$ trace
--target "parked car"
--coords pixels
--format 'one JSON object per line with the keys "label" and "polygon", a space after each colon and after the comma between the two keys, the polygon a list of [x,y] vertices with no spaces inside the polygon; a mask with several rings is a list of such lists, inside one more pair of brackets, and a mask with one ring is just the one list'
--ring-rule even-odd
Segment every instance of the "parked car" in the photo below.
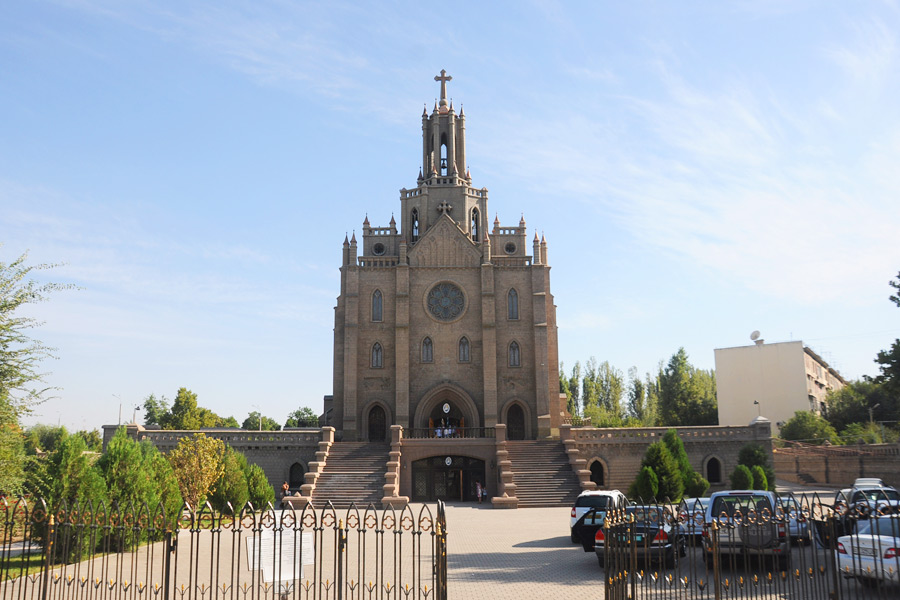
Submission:
{"label": "parked car", "polygon": [[868,485],[864,486],[854,486],[849,500],[850,508],[862,514],[887,514],[900,512],[900,493],[893,487],[878,485]]}
{"label": "parked car", "polygon": [[837,538],[838,569],[846,577],[855,577],[864,582],[881,581],[900,582],[900,515],[886,515],[857,521],[854,533]]}
{"label": "parked car", "polygon": [[[618,490],[593,490],[582,492],[578,497],[571,511],[570,522],[570,535],[572,543],[578,543],[583,542],[576,532],[575,525],[590,509],[597,509],[592,518],[592,526],[594,517],[601,522],[608,507],[625,506],[628,502],[624,494]],[[592,541],[594,532],[590,532]]]}
{"label": "parked car", "polygon": [[606,535],[619,536],[618,543],[635,547],[638,561],[663,564],[668,567],[674,567],[676,555],[682,557],[686,555],[686,541],[683,530],[674,514],[657,505],[636,505],[625,508],[625,523],[610,529],[599,528],[595,533],[594,551],[598,558],[599,566],[603,568],[607,544]]}
{"label": "parked car", "polygon": [[778,499],[783,514],[788,524],[788,534],[791,540],[798,543],[806,543],[810,540],[809,531],[809,521],[806,515],[802,514],[801,508],[796,499],[792,496],[780,496]]}
{"label": "parked car", "polygon": [[705,515],[710,499],[706,497],[700,497],[696,498],[684,498],[679,508],[679,513],[683,523],[685,535],[699,538],[702,534],[705,520]]}
{"label": "parked car", "polygon": [[707,565],[711,565],[712,553],[716,550],[711,529],[715,521],[717,532],[717,550],[720,555],[736,555],[770,557],[776,562],[778,569],[785,570],[789,567],[791,555],[787,521],[776,514],[777,499],[774,493],[760,490],[732,490],[716,492],[710,496],[710,502],[705,515],[705,529],[703,533],[703,557]]}

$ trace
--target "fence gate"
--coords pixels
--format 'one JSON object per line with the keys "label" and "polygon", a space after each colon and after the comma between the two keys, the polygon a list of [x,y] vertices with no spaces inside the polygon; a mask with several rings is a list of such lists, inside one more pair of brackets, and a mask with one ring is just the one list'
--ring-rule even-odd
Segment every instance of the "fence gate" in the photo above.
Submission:
{"label": "fence gate", "polygon": [[183,506],[181,513],[167,518],[164,507],[60,506],[49,509],[44,502],[29,503],[22,499],[11,504],[4,499],[0,503],[3,530],[0,539],[0,597],[5,599],[142,600],[253,600],[257,599],[300,600],[402,599],[447,600],[447,526],[443,502],[431,507],[378,510],[373,506],[336,511],[331,504],[318,508],[255,511],[251,505],[236,514],[214,512],[208,505],[198,511]]}

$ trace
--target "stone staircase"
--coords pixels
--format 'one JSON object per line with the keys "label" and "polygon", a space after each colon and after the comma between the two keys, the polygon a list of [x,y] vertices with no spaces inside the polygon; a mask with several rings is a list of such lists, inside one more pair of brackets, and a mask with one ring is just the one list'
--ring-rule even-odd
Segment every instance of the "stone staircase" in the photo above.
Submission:
{"label": "stone staircase", "polygon": [[513,482],[516,486],[516,494],[519,508],[538,507],[574,506],[575,500],[581,492],[581,487],[577,476],[571,467],[563,445],[557,440],[536,440],[534,441],[508,441],[506,447],[514,476]]}
{"label": "stone staircase", "polygon": [[323,471],[319,475],[312,497],[313,507],[323,508],[330,500],[336,509],[347,509],[353,501],[363,511],[370,503],[380,509],[384,491],[386,464],[389,458],[390,445],[386,443],[348,442],[337,442],[331,445]]}

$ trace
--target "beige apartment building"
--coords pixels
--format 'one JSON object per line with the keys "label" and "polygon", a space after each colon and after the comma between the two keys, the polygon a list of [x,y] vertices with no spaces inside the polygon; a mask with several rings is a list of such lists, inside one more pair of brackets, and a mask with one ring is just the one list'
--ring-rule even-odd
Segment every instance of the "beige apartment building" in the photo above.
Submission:
{"label": "beige apartment building", "polygon": [[754,345],[716,349],[715,354],[719,425],[744,425],[758,416],[766,417],[774,424],[774,434],[780,429],[780,425],[792,417],[797,411],[808,410],[821,414],[825,406],[825,397],[830,390],[842,388],[846,383],[839,373],[817,354],[800,341],[793,341],[767,344],[759,339]]}

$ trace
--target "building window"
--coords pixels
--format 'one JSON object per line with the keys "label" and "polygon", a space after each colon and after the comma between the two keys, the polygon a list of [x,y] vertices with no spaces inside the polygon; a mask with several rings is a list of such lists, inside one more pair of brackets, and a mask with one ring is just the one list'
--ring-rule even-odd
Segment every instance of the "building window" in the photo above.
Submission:
{"label": "building window", "polygon": [[508,293],[508,320],[518,320],[519,316],[518,299],[517,293],[515,289],[510,289]]}
{"label": "building window", "polygon": [[458,351],[459,361],[465,363],[470,362],[470,345],[468,340],[466,337],[462,337],[459,342],[459,347]]}
{"label": "building window", "polygon": [[383,368],[383,349],[380,343],[376,342],[372,347],[371,356],[371,368]]}
{"label": "building window", "polygon": [[383,298],[382,293],[378,290],[374,290],[372,297],[372,321],[377,322],[381,322],[383,319]]}
{"label": "building window", "polygon": [[471,225],[472,239],[477,243],[480,241],[479,236],[480,231],[479,228],[479,213],[477,208],[473,208],[472,213]]}
{"label": "building window", "polygon": [[714,456],[707,461],[706,470],[706,477],[709,482],[713,484],[717,484],[722,482],[722,465],[719,459]]}
{"label": "building window", "polygon": [[509,344],[508,359],[508,363],[510,367],[520,367],[520,351],[519,346],[517,342],[514,341]]}
{"label": "building window", "polygon": [[421,358],[422,362],[427,363],[433,362],[433,343],[430,337],[426,337],[422,343],[421,354]]}
{"label": "building window", "polygon": [[419,235],[419,219],[418,210],[414,208],[411,214],[411,242],[417,242]]}

